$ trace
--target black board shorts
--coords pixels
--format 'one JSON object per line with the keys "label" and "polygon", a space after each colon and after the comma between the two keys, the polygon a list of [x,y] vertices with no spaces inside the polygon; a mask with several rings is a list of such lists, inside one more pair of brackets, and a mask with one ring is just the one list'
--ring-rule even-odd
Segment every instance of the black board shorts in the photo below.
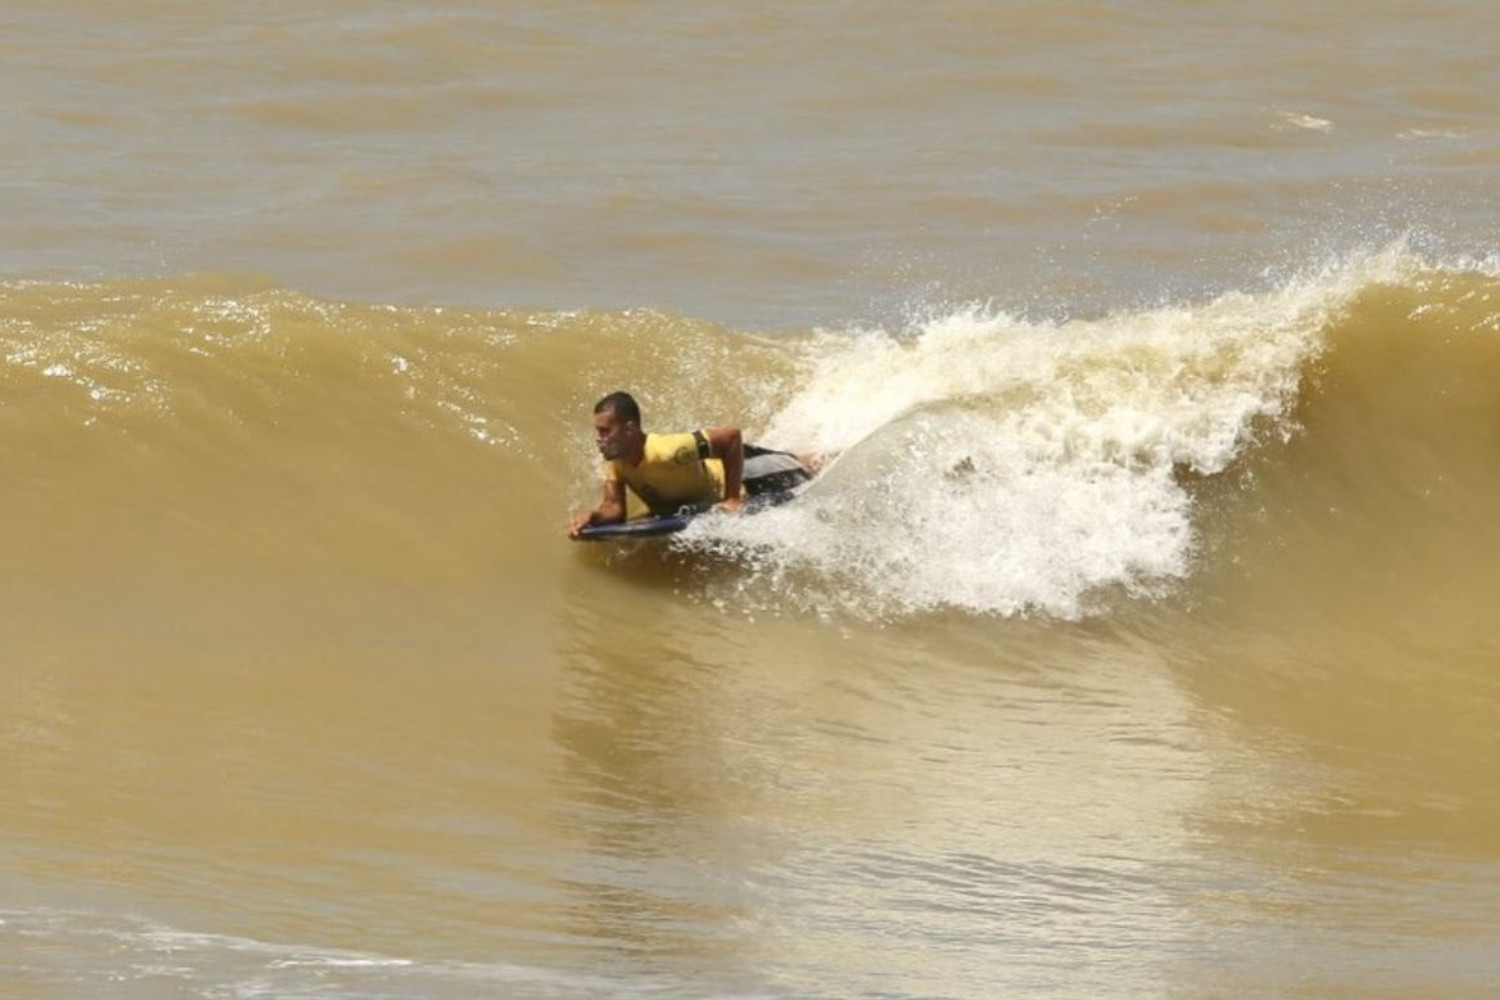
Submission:
{"label": "black board shorts", "polygon": [[811,480],[812,475],[793,454],[747,444],[743,446],[744,456],[742,483],[747,497],[758,497],[785,494]]}

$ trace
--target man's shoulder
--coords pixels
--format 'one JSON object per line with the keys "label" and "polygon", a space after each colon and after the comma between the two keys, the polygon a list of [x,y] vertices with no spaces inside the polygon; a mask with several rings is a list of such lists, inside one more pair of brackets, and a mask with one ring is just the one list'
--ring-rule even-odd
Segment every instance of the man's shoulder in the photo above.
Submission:
{"label": "man's shoulder", "polygon": [[680,443],[684,440],[691,442],[695,439],[696,430],[664,433],[656,432],[647,432],[646,437],[647,442],[670,443]]}

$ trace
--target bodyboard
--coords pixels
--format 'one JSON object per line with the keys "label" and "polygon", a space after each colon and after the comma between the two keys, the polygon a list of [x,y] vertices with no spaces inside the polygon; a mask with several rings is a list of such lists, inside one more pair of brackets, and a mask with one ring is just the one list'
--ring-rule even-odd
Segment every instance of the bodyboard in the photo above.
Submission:
{"label": "bodyboard", "polygon": [[665,515],[641,517],[619,523],[591,525],[580,529],[577,535],[577,539],[597,541],[656,537],[675,533],[684,529],[697,515],[679,513]]}
{"label": "bodyboard", "polygon": [[[685,508],[671,514],[635,517],[619,523],[593,525],[580,529],[576,537],[580,540],[602,541],[651,538],[674,534],[683,530],[697,517],[710,511]],[[747,499],[744,508],[744,515],[752,515],[773,506],[777,506],[790,500],[796,495],[794,491],[771,491]]]}

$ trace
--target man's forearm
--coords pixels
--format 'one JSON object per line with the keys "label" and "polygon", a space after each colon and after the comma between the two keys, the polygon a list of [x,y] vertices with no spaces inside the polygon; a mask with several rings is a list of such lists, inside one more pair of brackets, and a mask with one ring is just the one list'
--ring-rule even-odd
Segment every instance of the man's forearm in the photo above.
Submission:
{"label": "man's forearm", "polygon": [[721,457],[724,471],[724,499],[732,499],[740,497],[743,476],[744,457],[743,444],[740,435],[736,432],[725,442]]}

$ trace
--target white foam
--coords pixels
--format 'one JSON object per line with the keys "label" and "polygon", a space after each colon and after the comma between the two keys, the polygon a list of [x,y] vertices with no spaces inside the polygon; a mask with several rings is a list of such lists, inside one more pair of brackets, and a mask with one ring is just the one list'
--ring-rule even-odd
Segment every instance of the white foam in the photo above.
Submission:
{"label": "white foam", "polygon": [[1089,597],[1108,587],[1153,594],[1190,571],[1194,540],[1193,509],[1179,472],[1213,475],[1226,470],[1260,430],[1291,434],[1289,411],[1305,362],[1317,351],[1331,315],[1370,283],[1407,275],[1418,262],[1401,246],[1326,268],[1263,294],[1229,293],[1210,301],[1057,323],[1037,323],[969,307],[903,332],[824,333],[807,348],[804,380],[763,437],[776,444],[845,452],[798,503],[749,519],[708,519],[684,535],[683,545],[731,549],[753,564],[777,600],[882,617],[948,608],[1003,615],[1036,612],[1071,618],[1087,614]]}
{"label": "white foam", "polygon": [[1283,125],[1306,130],[1322,132],[1329,132],[1333,130],[1334,124],[1331,120],[1300,112],[1284,110],[1278,110],[1276,113]]}

